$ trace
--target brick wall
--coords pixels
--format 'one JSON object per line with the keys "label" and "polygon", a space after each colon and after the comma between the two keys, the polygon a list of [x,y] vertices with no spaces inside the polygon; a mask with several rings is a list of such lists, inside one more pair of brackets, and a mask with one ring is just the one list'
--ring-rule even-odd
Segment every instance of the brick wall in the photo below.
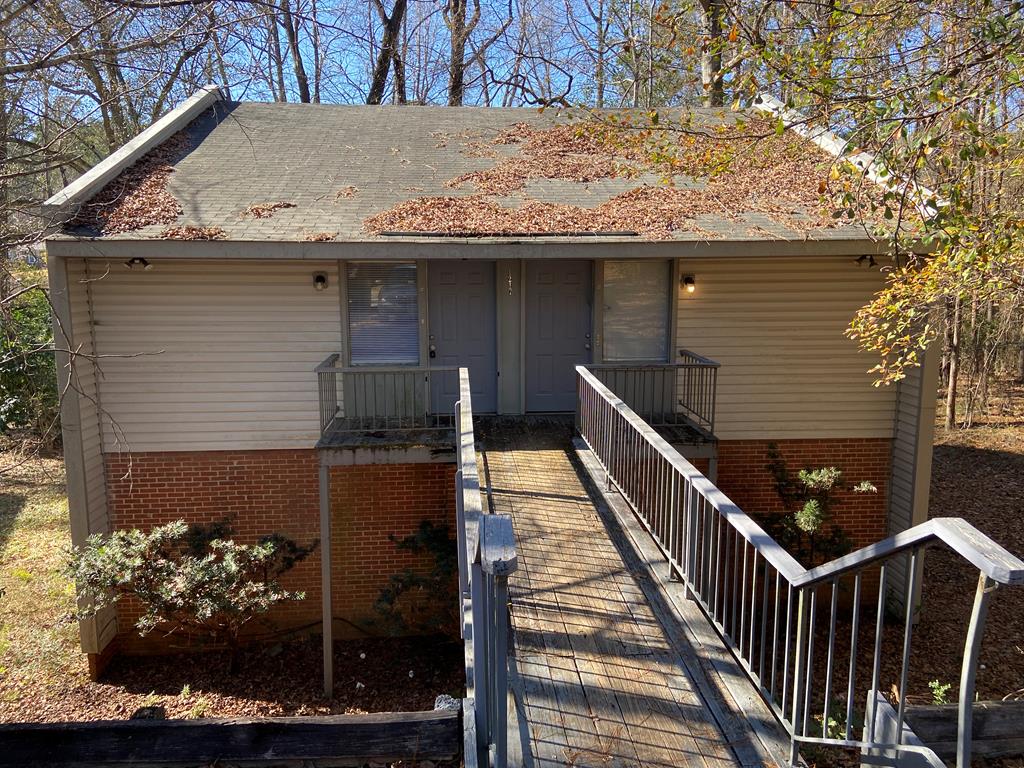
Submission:
{"label": "brick wall", "polygon": [[835,465],[843,471],[846,479],[852,483],[869,480],[878,488],[878,494],[857,494],[846,491],[837,495],[840,501],[833,509],[834,521],[847,532],[856,547],[867,545],[887,537],[888,484],[890,469],[891,439],[877,439],[797,440],[763,441],[758,440],[722,441],[719,445],[717,484],[739,507],[749,514],[782,511],[782,506],[774,487],[774,479],[767,469],[769,444],[775,442],[791,473],[795,474],[800,469]]}
{"label": "brick wall", "polygon": [[[265,534],[279,532],[303,545],[319,538],[318,459],[314,450],[276,450],[264,451],[171,452],[106,455],[105,460],[112,524],[117,528],[148,528],[179,519],[203,524],[230,518],[238,540],[250,542]],[[423,519],[454,524],[454,464],[401,464],[332,467],[332,600],[338,636],[355,631],[351,624],[366,625],[377,617],[371,607],[391,574],[409,567],[427,568],[425,560],[397,550],[391,537],[400,538],[414,531]],[[320,550],[282,577],[285,588],[306,591],[306,600],[280,605],[270,616],[274,628],[319,626],[321,614]],[[138,607],[126,603],[119,609],[120,645],[128,652],[160,650],[167,645],[154,638],[140,640],[132,628]],[[271,626],[259,626],[253,631],[270,631]]]}
{"label": "brick wall", "polygon": [[[391,575],[411,568],[422,572],[431,566],[431,558],[396,549],[396,541],[416,531],[423,520],[448,524],[453,538],[455,534],[455,464],[370,465],[332,468],[331,475],[332,537],[332,600],[334,615],[348,621],[367,624],[374,630],[380,616],[372,608]],[[343,635],[348,627],[342,622],[336,624],[336,631]]]}

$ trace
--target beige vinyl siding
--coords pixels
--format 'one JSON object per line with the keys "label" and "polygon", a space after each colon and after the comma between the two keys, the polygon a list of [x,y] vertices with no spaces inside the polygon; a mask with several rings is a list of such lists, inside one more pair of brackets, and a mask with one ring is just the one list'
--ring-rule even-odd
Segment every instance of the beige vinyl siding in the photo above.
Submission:
{"label": "beige vinyl siding", "polygon": [[[933,349],[925,353],[920,367],[910,369],[905,378],[896,385],[896,404],[889,503],[889,535],[896,534],[927,521],[933,446],[938,370],[938,353]],[[897,558],[891,570],[891,601],[894,606],[905,607],[906,581],[906,562]]]}
{"label": "beige vinyl siding", "polygon": [[696,276],[696,293],[688,294],[678,288],[678,345],[721,362],[718,383],[716,434],[722,439],[782,439],[892,436],[896,388],[875,388],[867,371],[873,364],[871,357],[860,352],[842,333],[857,309],[884,285],[880,270],[858,265],[852,258],[823,257],[819,259],[687,259],[681,262],[681,272]]}
{"label": "beige vinyl siding", "polygon": [[[89,535],[110,532],[100,428],[100,410],[102,402],[97,387],[97,376],[92,325],[90,272],[94,272],[84,261],[75,259],[67,261],[67,277],[70,324],[63,329],[71,335],[69,348],[76,353],[72,356],[71,383],[63,396],[77,399],[78,425],[78,440],[80,444],[82,477],[78,490],[80,497],[72,506],[72,532],[74,543],[81,545]],[[107,610],[81,623],[82,650],[93,653],[99,653],[117,633],[116,611]],[[74,443],[74,437],[68,434],[66,442]],[[66,445],[68,451],[75,450],[74,445]],[[69,493],[74,492],[69,482]]]}
{"label": "beige vinyl siding", "polygon": [[894,534],[919,524],[927,520],[936,410],[936,395],[939,355],[935,349],[930,349],[923,356],[922,366],[908,370],[906,377],[897,386],[896,413],[892,460],[892,480],[890,498],[890,533]]}
{"label": "beige vinyl siding", "polygon": [[[109,418],[104,420],[104,450],[160,451],[250,449],[312,447],[318,437],[318,391],[314,367],[341,347],[337,264],[305,262],[229,262],[155,261],[151,271],[129,270],[116,263],[93,284],[96,344],[103,358],[100,391]],[[328,274],[328,289],[317,292],[313,286],[313,274],[319,270]]]}

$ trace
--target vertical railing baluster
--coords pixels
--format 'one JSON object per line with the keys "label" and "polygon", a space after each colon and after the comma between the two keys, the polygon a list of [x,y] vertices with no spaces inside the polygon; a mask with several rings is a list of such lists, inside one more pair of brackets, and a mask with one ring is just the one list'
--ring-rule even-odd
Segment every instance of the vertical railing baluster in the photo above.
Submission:
{"label": "vertical railing baluster", "polygon": [[823,713],[823,738],[829,738],[829,717],[831,692],[833,677],[833,672],[837,614],[838,586],[838,578],[832,581],[829,631]]}
{"label": "vertical railing baluster", "polygon": [[743,651],[743,640],[746,635],[747,589],[747,574],[748,552],[746,539],[742,539],[743,547],[742,567],[740,585],[741,593],[739,631],[736,644],[742,657]]}
{"label": "vertical railing baluster", "polygon": [[768,603],[770,587],[769,574],[770,563],[765,558],[764,567],[764,573],[762,589],[763,593],[763,597],[760,626],[759,651],[758,678],[762,686],[764,685],[764,672],[766,653],[766,637],[768,622]]}
{"label": "vertical railing baluster", "polygon": [[860,571],[855,574],[851,627],[850,662],[849,667],[847,700],[846,705],[846,716],[845,739],[850,740],[852,733],[852,723],[854,714],[855,698],[855,690],[857,651],[859,628],[862,575]]}
{"label": "vertical railing baluster", "polygon": [[883,637],[885,606],[885,587],[887,572],[886,566],[883,562],[879,569],[879,588],[874,649],[873,654],[873,665],[871,689],[869,693],[868,722],[868,742],[874,742],[877,716],[876,709],[878,689],[880,677],[881,651],[881,645]]}
{"label": "vertical railing baluster", "polygon": [[812,703],[812,684],[814,676],[813,660],[814,656],[814,651],[817,587],[810,587],[810,602],[807,637],[807,647],[805,671],[805,691],[801,735],[807,737],[810,708]]}
{"label": "vertical railing baluster", "polygon": [[806,629],[806,608],[805,589],[799,589],[797,599],[796,636],[793,654],[794,662],[791,726],[791,732],[792,736],[790,761],[792,766],[797,764],[798,751],[796,737],[800,734],[799,729],[801,702],[803,687],[802,678],[806,661],[805,657],[802,651]]}
{"label": "vertical railing baluster", "polygon": [[918,549],[914,548],[907,557],[907,566],[905,600],[905,612],[904,639],[899,689],[899,699],[897,719],[897,744],[903,744],[903,726],[906,704],[909,667],[912,645],[914,608],[914,599],[916,588],[918,572],[917,568],[918,554]]}
{"label": "vertical railing baluster", "polygon": [[[793,602],[793,588],[792,584],[787,583],[785,634],[783,668],[783,674],[781,682],[782,697],[781,698],[781,708],[784,713],[787,708],[787,699],[790,695],[789,676],[790,665],[791,633],[793,622],[792,612]],[[792,723],[795,730],[795,716]],[[797,690],[794,684],[793,691]]]}
{"label": "vertical railing baluster", "polygon": [[780,572],[776,570],[775,579],[772,631],[772,644],[771,671],[769,691],[770,697],[774,702],[776,691],[776,684],[778,653],[778,628],[780,608],[781,593],[780,588],[781,576]]}

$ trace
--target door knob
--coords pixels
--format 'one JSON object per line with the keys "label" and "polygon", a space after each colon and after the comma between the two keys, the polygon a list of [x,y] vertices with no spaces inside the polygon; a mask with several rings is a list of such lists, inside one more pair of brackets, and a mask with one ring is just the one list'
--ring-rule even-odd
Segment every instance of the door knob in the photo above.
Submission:
{"label": "door knob", "polygon": [[591,344],[589,343],[584,344],[585,350],[590,350],[591,348]]}

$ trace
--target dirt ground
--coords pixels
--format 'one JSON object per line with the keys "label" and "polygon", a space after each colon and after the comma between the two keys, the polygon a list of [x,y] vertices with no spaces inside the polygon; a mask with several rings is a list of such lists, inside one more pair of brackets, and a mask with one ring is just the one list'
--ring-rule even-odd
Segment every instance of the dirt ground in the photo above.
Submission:
{"label": "dirt ground", "polygon": [[[945,431],[941,426],[937,427],[930,501],[930,516],[962,517],[1017,556],[1024,557],[1024,391],[1017,385],[1012,400],[998,398],[984,424],[968,430]],[[924,650],[912,660],[916,668],[911,690],[917,692],[935,678],[954,685],[949,696],[956,696],[963,647],[962,623],[968,618],[977,582],[977,570],[949,550],[934,549],[926,556],[924,592],[920,626],[915,630],[915,645]],[[1024,698],[1024,587],[999,588],[991,599],[976,690],[981,699]]]}

